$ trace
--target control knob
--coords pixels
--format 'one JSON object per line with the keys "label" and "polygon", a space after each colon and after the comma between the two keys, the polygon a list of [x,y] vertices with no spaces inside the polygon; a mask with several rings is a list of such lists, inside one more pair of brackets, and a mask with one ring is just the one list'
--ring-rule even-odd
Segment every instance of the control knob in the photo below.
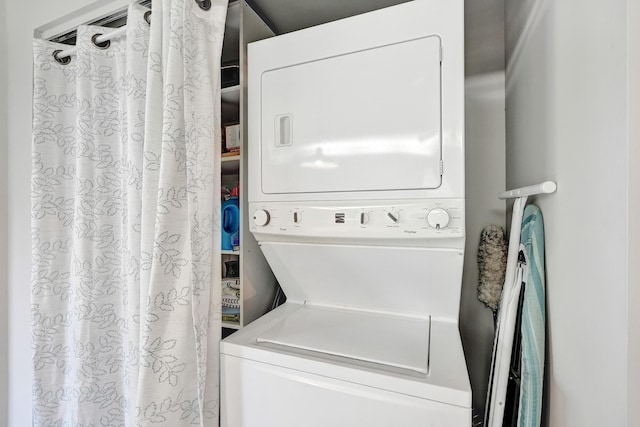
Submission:
{"label": "control knob", "polygon": [[398,223],[400,218],[399,212],[394,210],[391,210],[387,212],[387,217],[390,221],[394,223]]}
{"label": "control knob", "polygon": [[254,212],[253,217],[253,221],[256,226],[265,226],[269,223],[270,219],[270,215],[268,211],[263,209],[259,209]]}
{"label": "control knob", "polygon": [[434,208],[428,212],[427,217],[427,221],[430,226],[439,230],[445,228],[448,224],[450,219],[449,215],[447,211],[441,208]]}
{"label": "control knob", "polygon": [[361,212],[360,215],[360,224],[363,225],[367,224],[369,221],[369,214],[366,212]]}

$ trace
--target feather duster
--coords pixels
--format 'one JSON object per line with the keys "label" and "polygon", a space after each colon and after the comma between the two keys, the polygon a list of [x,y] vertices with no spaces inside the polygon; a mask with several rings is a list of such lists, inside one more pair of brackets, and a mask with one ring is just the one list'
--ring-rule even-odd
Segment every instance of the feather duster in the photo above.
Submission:
{"label": "feather duster", "polygon": [[495,225],[491,225],[484,228],[481,233],[478,251],[479,282],[478,289],[478,299],[495,312],[498,307],[504,282],[506,269],[508,246],[504,230],[500,227]]}

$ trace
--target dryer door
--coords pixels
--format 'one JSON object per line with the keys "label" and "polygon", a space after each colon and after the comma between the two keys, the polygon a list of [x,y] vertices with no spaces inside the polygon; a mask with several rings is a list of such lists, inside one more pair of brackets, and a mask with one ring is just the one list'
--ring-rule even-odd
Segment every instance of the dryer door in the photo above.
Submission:
{"label": "dryer door", "polygon": [[343,192],[383,190],[432,189],[441,185],[441,70],[440,63],[441,41],[438,36],[429,36],[274,69],[262,73],[260,82],[261,122],[261,172],[262,192],[269,194]]}

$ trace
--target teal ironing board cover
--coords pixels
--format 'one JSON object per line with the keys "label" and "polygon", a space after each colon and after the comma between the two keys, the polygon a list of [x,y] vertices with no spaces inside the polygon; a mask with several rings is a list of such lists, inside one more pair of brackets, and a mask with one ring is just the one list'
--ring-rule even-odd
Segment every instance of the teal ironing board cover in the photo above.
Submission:
{"label": "teal ironing board cover", "polygon": [[521,385],[519,406],[518,427],[539,427],[541,423],[542,400],[545,357],[545,310],[544,229],[542,213],[539,208],[533,205],[527,205],[524,211],[520,243],[524,246],[528,269],[524,280],[526,284],[522,312],[521,335]]}

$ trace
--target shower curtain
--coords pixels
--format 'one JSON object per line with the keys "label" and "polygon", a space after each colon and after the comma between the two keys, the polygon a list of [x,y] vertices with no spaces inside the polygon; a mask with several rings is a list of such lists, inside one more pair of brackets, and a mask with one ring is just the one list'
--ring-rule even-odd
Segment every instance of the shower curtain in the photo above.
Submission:
{"label": "shower curtain", "polygon": [[66,65],[55,60],[54,52],[70,47],[41,40],[34,40],[34,109],[32,171],[32,264],[33,419],[36,426],[77,426],[218,425],[219,392],[218,349],[220,334],[220,157],[220,97],[219,66],[228,0],[212,0],[210,10],[201,9],[193,0],[154,0],[148,25],[148,9],[133,3],[129,9],[126,35],[110,40],[109,46],[95,42],[95,35],[114,30],[90,25],[78,27],[77,53]]}

